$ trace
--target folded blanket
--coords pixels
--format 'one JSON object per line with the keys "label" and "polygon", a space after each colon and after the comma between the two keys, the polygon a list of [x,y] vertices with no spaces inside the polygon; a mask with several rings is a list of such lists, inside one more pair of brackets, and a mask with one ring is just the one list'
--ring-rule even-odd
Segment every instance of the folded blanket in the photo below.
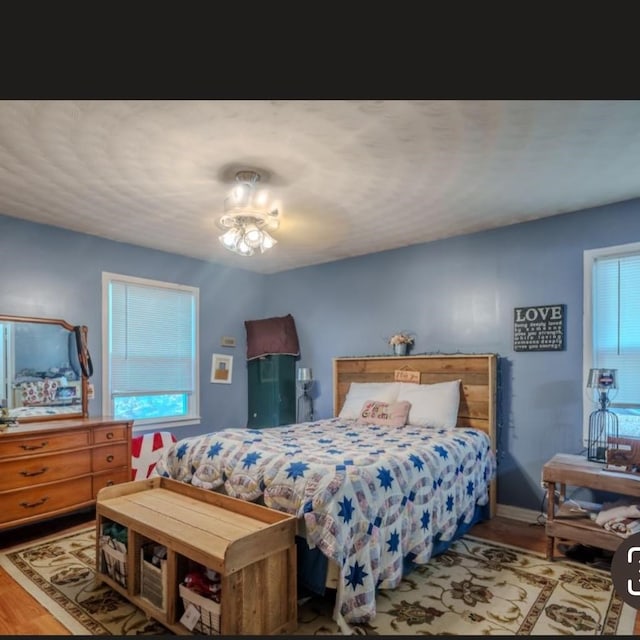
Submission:
{"label": "folded blanket", "polygon": [[610,505],[605,504],[596,517],[595,521],[597,525],[604,526],[608,522],[615,520],[630,518],[640,518],[640,505],[636,504],[629,504],[622,501],[619,501]]}
{"label": "folded blanket", "polygon": [[635,533],[640,532],[640,519],[636,518],[616,518],[606,522],[604,525],[604,529],[616,534],[624,538],[628,537]]}

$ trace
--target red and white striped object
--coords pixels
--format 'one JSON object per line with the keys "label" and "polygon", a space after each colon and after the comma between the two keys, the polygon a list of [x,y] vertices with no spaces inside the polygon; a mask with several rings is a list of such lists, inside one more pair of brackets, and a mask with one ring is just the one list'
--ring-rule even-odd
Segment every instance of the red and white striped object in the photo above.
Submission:
{"label": "red and white striped object", "polygon": [[158,461],[164,453],[164,449],[176,441],[176,437],[171,432],[153,432],[138,436],[132,437],[132,480],[138,480],[150,477]]}

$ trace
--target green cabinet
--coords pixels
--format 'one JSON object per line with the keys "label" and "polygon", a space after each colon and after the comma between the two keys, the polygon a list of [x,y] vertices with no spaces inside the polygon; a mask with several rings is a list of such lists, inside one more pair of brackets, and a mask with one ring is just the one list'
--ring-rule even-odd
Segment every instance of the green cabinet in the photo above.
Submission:
{"label": "green cabinet", "polygon": [[269,355],[248,361],[248,428],[255,428],[270,427],[294,423],[296,419],[296,403],[295,356],[287,355]]}

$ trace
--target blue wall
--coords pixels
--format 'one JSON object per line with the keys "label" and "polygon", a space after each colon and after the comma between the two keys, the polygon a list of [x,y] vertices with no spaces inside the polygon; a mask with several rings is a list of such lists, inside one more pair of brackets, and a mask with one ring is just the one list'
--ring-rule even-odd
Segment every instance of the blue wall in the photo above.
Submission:
{"label": "blue wall", "polygon": [[[94,416],[102,414],[101,393],[102,378],[101,363],[102,336],[101,280],[103,271],[200,287],[200,383],[202,424],[198,426],[183,427],[174,431],[180,437],[231,426],[245,426],[247,420],[246,369],[245,361],[246,343],[244,320],[262,317],[264,302],[264,276],[180,256],[23,221],[0,215],[0,252],[3,275],[0,279],[0,313],[8,315],[61,318],[73,324],[88,325],[89,348],[94,366],[95,399],[89,402],[89,414]],[[231,385],[210,384],[211,354],[215,352],[234,356],[233,380]],[[236,336],[237,346],[232,349],[219,347],[221,335]]]}
{"label": "blue wall", "polygon": [[[200,356],[202,425],[175,431],[179,437],[246,423],[247,410],[244,320],[293,313],[301,344],[300,364],[314,368],[316,414],[321,418],[332,414],[332,357],[346,355],[373,355],[390,353],[385,339],[394,331],[406,329],[418,335],[413,353],[450,352],[497,353],[500,357],[499,451],[498,502],[538,510],[542,499],[540,477],[542,464],[556,452],[579,453],[582,449],[582,298],[584,249],[640,241],[640,200],[634,200],[493,230],[266,276],[0,216],[0,246],[4,276],[0,281],[0,311],[5,314],[54,317],[89,326],[89,345],[94,363],[97,398],[89,404],[91,416],[101,413],[101,271],[107,271],[180,283],[200,287]],[[513,307],[564,303],[567,309],[565,352],[513,352]],[[211,352],[234,354],[233,385],[211,385],[209,380]],[[235,335],[238,346],[230,351],[218,346],[220,335]]]}
{"label": "blue wall", "polygon": [[[18,323],[14,337],[14,357],[15,373],[19,373],[25,369],[30,369],[39,372],[44,372],[53,367],[69,368],[70,373],[76,363],[71,357],[70,350],[74,347],[70,332],[60,325]],[[75,371],[79,379],[81,371],[78,366]]]}
{"label": "blue wall", "polygon": [[[395,331],[406,329],[418,334],[412,353],[453,352],[497,353],[500,357],[499,450],[498,503],[539,510],[543,496],[540,481],[542,464],[557,452],[578,453],[582,450],[582,378],[583,250],[640,240],[640,200],[635,200],[483,232],[272,275],[268,280],[266,315],[293,314],[301,343],[300,365],[311,366],[318,381],[314,388],[316,415],[323,418],[332,414],[332,357],[348,355],[374,355],[390,353],[385,338]],[[514,307],[566,303],[566,350],[559,352],[513,352],[513,325]]]}

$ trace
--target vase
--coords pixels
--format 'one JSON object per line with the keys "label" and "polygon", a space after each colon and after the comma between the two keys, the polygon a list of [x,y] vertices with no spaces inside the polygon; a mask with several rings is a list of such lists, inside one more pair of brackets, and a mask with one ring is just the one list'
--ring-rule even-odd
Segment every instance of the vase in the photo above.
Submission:
{"label": "vase", "polygon": [[407,344],[405,343],[399,343],[401,344],[397,344],[393,345],[393,349],[394,355],[401,356],[403,356],[407,354]]}

